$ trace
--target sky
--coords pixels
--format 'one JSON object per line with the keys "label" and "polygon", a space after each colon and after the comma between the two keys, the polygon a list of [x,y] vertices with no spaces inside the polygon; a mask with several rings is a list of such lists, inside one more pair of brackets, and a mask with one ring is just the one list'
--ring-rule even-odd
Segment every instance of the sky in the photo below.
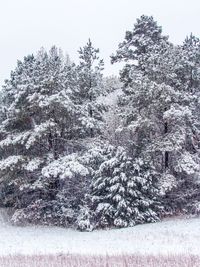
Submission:
{"label": "sky", "polygon": [[4,80],[8,78],[11,70],[14,70],[17,60],[29,54],[35,53],[42,47],[49,49],[52,45],[56,45],[69,54],[71,60],[78,62],[78,55],[77,50],[84,45],[90,37],[96,48],[100,48],[100,57],[105,60],[105,75],[117,75],[121,65],[110,65],[110,55],[116,51],[119,42],[123,41],[126,30],[132,30],[136,19],[143,14],[148,15],[153,15],[155,20],[163,27],[163,33],[170,36],[170,40],[176,44],[180,44],[191,32],[200,38],[200,0],[0,0],[0,87]]}

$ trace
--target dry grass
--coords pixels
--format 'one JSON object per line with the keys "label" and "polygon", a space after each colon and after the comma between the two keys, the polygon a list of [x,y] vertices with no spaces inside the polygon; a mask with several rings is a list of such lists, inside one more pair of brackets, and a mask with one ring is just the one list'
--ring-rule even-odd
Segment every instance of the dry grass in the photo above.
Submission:
{"label": "dry grass", "polygon": [[0,257],[0,267],[200,267],[200,256],[188,255],[180,255],[158,256],[150,256],[134,255],[112,256],[91,256],[69,255],[48,255],[44,256],[10,256]]}

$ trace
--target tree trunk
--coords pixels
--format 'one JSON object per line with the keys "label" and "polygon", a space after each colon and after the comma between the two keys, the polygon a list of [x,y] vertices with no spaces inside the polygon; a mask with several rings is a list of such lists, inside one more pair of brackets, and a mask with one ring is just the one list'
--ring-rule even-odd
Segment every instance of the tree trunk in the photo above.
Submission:
{"label": "tree trunk", "polygon": [[[169,166],[169,152],[167,151],[165,151],[164,158],[164,163],[165,171]],[[166,121],[164,124],[164,133],[167,134],[168,132],[168,124]]]}
{"label": "tree trunk", "polygon": [[[90,106],[89,115],[91,119],[93,117],[92,102],[92,91],[91,93],[92,85],[92,81],[90,77],[90,86],[89,84],[90,89],[90,93],[89,97],[90,101]],[[93,138],[94,136],[94,131],[92,127],[90,129],[90,137]]]}
{"label": "tree trunk", "polygon": [[169,152],[167,151],[165,151],[165,169],[168,169],[169,165]]}

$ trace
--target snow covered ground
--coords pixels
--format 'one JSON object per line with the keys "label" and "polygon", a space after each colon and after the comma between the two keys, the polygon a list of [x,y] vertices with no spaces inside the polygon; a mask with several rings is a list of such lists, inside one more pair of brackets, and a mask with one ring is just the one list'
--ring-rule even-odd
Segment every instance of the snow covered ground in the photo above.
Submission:
{"label": "snow covered ground", "polygon": [[21,254],[28,255],[67,253],[104,255],[107,254],[111,255],[116,254],[131,254],[136,253],[153,255],[162,254],[189,254],[200,255],[200,218],[165,220],[167,221],[151,224],[139,225],[132,228],[109,230],[110,231],[101,230],[88,233],[89,232],[79,232],[74,230],[55,227],[37,227],[33,226],[23,227],[16,227],[9,225],[5,215],[3,215],[1,210],[0,215],[0,256],[7,255]]}

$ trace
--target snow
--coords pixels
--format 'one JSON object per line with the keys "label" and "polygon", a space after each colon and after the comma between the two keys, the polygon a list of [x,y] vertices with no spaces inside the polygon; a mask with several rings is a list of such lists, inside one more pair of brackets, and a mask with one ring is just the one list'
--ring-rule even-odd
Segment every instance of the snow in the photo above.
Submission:
{"label": "snow", "polygon": [[12,155],[14,156],[10,156],[5,159],[1,160],[0,161],[0,170],[4,170],[8,169],[13,170],[13,166],[17,165],[18,163],[23,161],[24,160],[23,156],[19,155],[15,156],[17,155]]}
{"label": "snow", "polygon": [[33,159],[28,162],[28,163],[24,168],[28,171],[32,171],[37,170],[42,162],[42,160],[38,157],[37,157]]}
{"label": "snow", "polygon": [[89,174],[88,169],[78,162],[75,154],[73,154],[71,155],[66,156],[59,158],[59,159],[52,162],[48,165],[43,168],[42,170],[42,174],[43,176],[48,178],[51,177],[56,177],[60,176],[61,179],[70,178],[72,178],[74,174],[78,174],[84,177],[88,175]]}
{"label": "snow", "polygon": [[117,89],[114,91],[105,96],[104,95],[100,95],[97,99],[97,103],[102,104],[104,104],[108,106],[116,106],[117,104],[118,99],[121,94],[122,96],[122,89],[120,88],[121,89]]}
{"label": "snow", "polygon": [[188,152],[184,152],[181,156],[180,161],[179,159],[179,163],[176,169],[178,170],[179,168],[187,174],[189,175],[194,174],[199,172],[199,164],[196,163],[192,155]]}
{"label": "snow", "polygon": [[130,228],[107,230],[102,230],[90,232],[80,232],[75,230],[55,227],[48,227],[42,226],[38,227],[34,226],[20,227],[13,226],[8,223],[6,218],[2,211],[0,211],[0,255],[6,255],[21,254],[25,255],[67,253],[112,255],[115,254],[131,254],[135,253],[159,255],[160,254],[166,255],[179,253],[200,255],[200,218],[181,218],[171,219],[156,223],[140,225]]}
{"label": "snow", "polygon": [[188,117],[192,116],[191,109],[190,111],[189,107],[184,107],[186,106],[182,107],[177,105],[175,106],[170,106],[172,107],[168,110],[164,112],[164,114],[163,118],[167,120],[174,118],[173,119],[177,118],[175,119],[180,119],[184,117],[184,116],[188,116]]}
{"label": "snow", "polygon": [[22,144],[24,144],[27,140],[31,134],[31,132],[29,131],[25,131],[27,132],[20,133],[9,135],[4,139],[0,141],[0,147],[3,148],[7,146]]}

